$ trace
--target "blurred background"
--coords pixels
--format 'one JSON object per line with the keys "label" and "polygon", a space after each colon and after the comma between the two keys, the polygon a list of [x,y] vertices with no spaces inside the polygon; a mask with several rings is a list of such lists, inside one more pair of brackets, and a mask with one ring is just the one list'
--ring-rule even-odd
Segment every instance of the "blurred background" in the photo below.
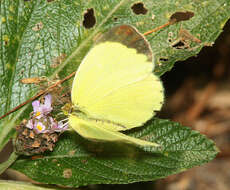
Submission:
{"label": "blurred background", "polygon": [[[218,190],[230,190],[230,20],[225,26],[223,32],[212,47],[206,47],[195,57],[190,58],[182,62],[177,62],[172,70],[163,75],[162,79],[166,90],[166,101],[163,109],[157,116],[161,118],[167,118],[199,131],[215,141],[220,150],[220,152],[214,160],[209,163],[202,166],[193,168],[179,174],[168,177],[164,179],[153,182],[145,182],[123,185],[95,185],[79,188],[86,190],[93,189],[108,190],[106,189],[115,190],[131,189],[134,190]],[[9,171],[0,176],[2,179],[11,176],[11,179],[20,179],[25,178],[18,175],[12,174]]]}

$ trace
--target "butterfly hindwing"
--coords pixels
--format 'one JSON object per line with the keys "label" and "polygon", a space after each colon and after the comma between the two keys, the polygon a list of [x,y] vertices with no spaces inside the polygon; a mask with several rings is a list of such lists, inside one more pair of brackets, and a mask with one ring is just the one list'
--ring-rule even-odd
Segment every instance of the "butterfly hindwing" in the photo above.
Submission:
{"label": "butterfly hindwing", "polygon": [[96,141],[105,141],[116,142],[120,142],[138,145],[139,146],[151,146],[158,147],[159,145],[155,143],[146,141],[132,137],[126,135],[119,132],[109,130],[108,128],[107,130],[105,125],[104,127],[102,126],[100,127],[94,124],[87,120],[82,119],[74,115],[70,115],[69,119],[69,123],[76,132],[85,138]]}

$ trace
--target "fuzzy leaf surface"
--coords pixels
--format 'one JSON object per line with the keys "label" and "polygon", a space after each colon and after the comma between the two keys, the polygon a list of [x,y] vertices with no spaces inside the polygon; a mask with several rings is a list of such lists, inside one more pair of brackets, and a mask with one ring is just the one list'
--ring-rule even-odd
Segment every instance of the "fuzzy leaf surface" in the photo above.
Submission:
{"label": "fuzzy leaf surface", "polygon": [[13,164],[12,168],[26,175],[36,181],[49,184],[57,184],[67,186],[75,187],[92,184],[123,184],[141,181],[151,181],[184,171],[195,166],[201,165],[208,162],[214,158],[218,151],[214,143],[203,135],[186,127],[184,127],[177,123],[173,123],[167,120],[155,119],[145,125],[143,129],[137,129],[129,131],[128,135],[154,142],[159,144],[163,147],[157,151],[147,147],[140,149],[134,147],[130,145],[110,143],[97,143],[87,141],[73,132],[65,132],[52,153],[46,154],[42,157],[37,159],[32,159],[29,157],[22,157]]}

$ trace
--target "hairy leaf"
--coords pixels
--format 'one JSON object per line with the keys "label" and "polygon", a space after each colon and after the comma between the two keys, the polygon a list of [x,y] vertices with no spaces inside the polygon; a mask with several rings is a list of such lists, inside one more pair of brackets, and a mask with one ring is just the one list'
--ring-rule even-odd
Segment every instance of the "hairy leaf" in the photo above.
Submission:
{"label": "hairy leaf", "polygon": [[143,129],[130,130],[128,134],[136,137],[151,141],[156,142],[163,147],[157,151],[147,147],[143,150],[134,147],[130,145],[110,143],[101,143],[89,142],[79,136],[74,132],[67,132],[63,134],[54,151],[39,158],[33,160],[29,157],[22,157],[13,164],[12,168],[18,170],[34,180],[44,183],[51,184],[57,184],[76,187],[91,184],[122,184],[143,181],[147,181],[154,180],[165,177],[208,162],[214,158],[217,153],[217,149],[213,141],[209,140],[203,135],[186,127],[181,126],[177,123],[173,123],[167,120],[156,119],[148,123]]}

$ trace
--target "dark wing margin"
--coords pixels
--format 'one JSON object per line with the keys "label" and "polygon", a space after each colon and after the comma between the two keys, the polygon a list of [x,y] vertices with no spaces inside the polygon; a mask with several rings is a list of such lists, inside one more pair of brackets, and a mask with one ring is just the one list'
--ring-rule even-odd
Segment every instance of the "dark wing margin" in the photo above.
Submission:
{"label": "dark wing margin", "polygon": [[100,36],[98,37],[100,38],[96,39],[96,44],[101,43],[107,41],[118,42],[128,47],[128,48],[132,48],[136,49],[138,53],[146,55],[148,59],[148,61],[152,62],[152,51],[150,45],[144,36],[134,27],[130,25],[119,25],[112,28],[108,31]]}

